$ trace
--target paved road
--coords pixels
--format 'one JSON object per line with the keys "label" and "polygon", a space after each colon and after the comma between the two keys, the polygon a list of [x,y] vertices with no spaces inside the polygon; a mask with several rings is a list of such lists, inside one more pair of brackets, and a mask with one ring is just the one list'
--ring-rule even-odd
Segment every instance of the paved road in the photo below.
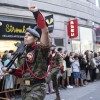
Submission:
{"label": "paved road", "polygon": [[[88,85],[84,87],[70,89],[62,90],[61,89],[60,93],[62,100],[100,100],[100,81],[96,82],[90,83]],[[47,95],[45,99],[46,100],[54,100],[55,96],[55,94],[49,94],[51,95]]]}
{"label": "paved road", "polygon": [[[89,83],[87,86],[83,87],[76,88],[63,90],[60,90],[60,93],[62,100],[100,100],[100,81],[96,81],[98,82]],[[54,100],[55,98],[55,93],[51,94],[46,95],[46,96],[45,100]],[[21,100],[21,98],[17,98],[19,99],[15,99],[17,100]]]}

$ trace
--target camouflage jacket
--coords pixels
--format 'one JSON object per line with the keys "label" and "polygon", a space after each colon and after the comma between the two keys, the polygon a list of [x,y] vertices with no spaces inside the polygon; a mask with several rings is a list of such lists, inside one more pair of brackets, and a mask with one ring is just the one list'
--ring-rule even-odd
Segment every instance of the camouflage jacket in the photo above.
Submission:
{"label": "camouflage jacket", "polygon": [[[32,74],[31,74],[26,66],[26,62],[25,64],[26,61],[30,69],[36,76],[40,77],[44,75],[46,73],[47,69],[47,59],[49,51],[49,46],[44,46],[41,44],[37,45],[35,45],[29,50],[24,52],[23,55],[22,55],[19,57],[17,67],[18,65],[19,69],[15,69],[17,70],[13,71],[13,73],[15,76],[19,76],[19,78],[22,74],[23,79],[28,79],[33,80],[34,78]],[[27,56],[29,55],[30,56],[31,54],[32,57],[31,61]]]}
{"label": "camouflage jacket", "polygon": [[51,59],[50,64],[51,62],[51,68],[60,67],[60,65],[61,61],[62,61],[60,56],[59,53],[55,52],[57,53],[51,55]]}

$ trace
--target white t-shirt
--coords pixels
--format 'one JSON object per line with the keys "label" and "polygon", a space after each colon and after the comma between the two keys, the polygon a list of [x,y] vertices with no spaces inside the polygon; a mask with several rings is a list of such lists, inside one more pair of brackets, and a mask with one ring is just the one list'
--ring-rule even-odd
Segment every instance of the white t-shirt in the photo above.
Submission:
{"label": "white t-shirt", "polygon": [[79,66],[79,61],[76,61],[72,63],[72,66],[73,72],[80,72],[79,68],[80,64]]}
{"label": "white t-shirt", "polygon": [[64,71],[66,71],[66,63],[64,59],[63,61]]}

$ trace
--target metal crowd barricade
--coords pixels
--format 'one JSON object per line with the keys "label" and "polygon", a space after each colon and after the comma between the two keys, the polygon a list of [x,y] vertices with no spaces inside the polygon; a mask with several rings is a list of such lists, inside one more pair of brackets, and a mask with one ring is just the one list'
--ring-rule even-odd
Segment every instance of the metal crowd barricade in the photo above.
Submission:
{"label": "metal crowd barricade", "polygon": [[[0,75],[0,77],[3,76],[3,78],[2,79],[0,79],[0,100],[10,100],[7,97],[5,97],[5,93],[7,93],[10,94],[10,92],[14,92],[16,96],[16,91],[20,91],[20,88],[19,87],[21,83],[21,80],[23,79],[19,78],[12,75],[13,78],[13,82],[15,82],[13,83],[13,88],[12,89],[5,89],[6,78],[7,74],[2,74],[2,75]],[[19,86],[18,85],[19,85]]]}

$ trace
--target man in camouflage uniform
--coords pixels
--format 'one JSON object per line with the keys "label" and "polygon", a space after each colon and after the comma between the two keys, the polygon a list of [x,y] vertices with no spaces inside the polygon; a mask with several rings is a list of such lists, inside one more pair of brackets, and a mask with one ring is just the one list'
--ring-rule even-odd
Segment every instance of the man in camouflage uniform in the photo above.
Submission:
{"label": "man in camouflage uniform", "polygon": [[59,73],[60,69],[61,62],[61,58],[59,54],[57,53],[59,52],[56,52],[55,48],[56,50],[56,45],[51,45],[53,46],[49,49],[51,49],[50,52],[51,50],[50,57],[50,65],[51,69],[50,73],[47,77],[47,79],[46,80],[48,84],[51,79],[52,79],[53,82],[53,86],[56,93],[56,99],[54,100],[60,100],[60,96],[58,86],[57,74]]}
{"label": "man in camouflage uniform", "polygon": [[[45,74],[47,70],[47,59],[49,51],[49,44],[48,33],[48,29],[46,25],[45,21],[42,15],[39,10],[38,10],[36,6],[33,6],[28,9],[33,13],[33,14],[36,20],[38,28],[40,28],[42,32],[41,37],[41,39],[40,36],[40,35],[35,29],[27,28],[26,31],[24,39],[24,44],[26,45],[26,49],[22,55],[18,58],[18,65],[19,69],[10,69],[7,71],[6,69],[8,68],[3,67],[2,70],[6,73],[8,73],[13,74],[17,76],[22,77],[23,81],[22,79],[21,89],[22,95],[22,100],[44,100],[45,94],[45,85],[46,87],[45,80]],[[40,42],[40,44],[36,44],[36,42],[39,38],[40,38]]]}

